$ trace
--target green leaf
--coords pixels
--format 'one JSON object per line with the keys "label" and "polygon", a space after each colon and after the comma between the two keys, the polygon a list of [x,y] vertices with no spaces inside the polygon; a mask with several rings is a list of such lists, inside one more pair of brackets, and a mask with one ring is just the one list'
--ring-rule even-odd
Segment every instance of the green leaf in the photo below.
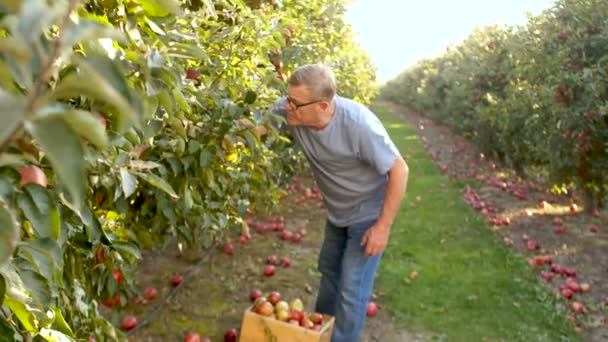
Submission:
{"label": "green leaf", "polygon": [[12,214],[11,214],[7,208],[0,207],[0,265],[10,259],[16,247],[17,243],[19,239],[19,231]]}
{"label": "green leaf", "polygon": [[6,285],[6,295],[4,298],[5,300],[9,298],[21,303],[29,303],[31,300],[31,298],[28,291],[25,287],[21,278],[18,273],[17,273],[13,264],[4,264],[0,266],[0,275],[2,275]]}
{"label": "green leaf", "polygon": [[84,96],[88,98],[106,103],[115,107],[118,113],[117,127],[119,131],[124,130],[129,123],[137,123],[139,116],[143,109],[141,99],[129,86],[126,80],[116,64],[106,56],[96,55],[92,55],[84,59],[79,59],[75,62],[78,66],[80,70],[79,74],[69,74],[59,81],[58,85],[55,89],[49,96],[51,100],[58,99],[69,99]]}
{"label": "green leaf", "polygon": [[61,249],[56,241],[46,238],[40,238],[42,239],[30,240],[19,245],[18,251],[18,255],[24,259],[28,260],[35,270],[48,280],[62,284],[63,258]]}
{"label": "green leaf", "polygon": [[87,111],[79,110],[71,110],[64,113],[62,117],[73,130],[95,145],[100,148],[105,148],[109,146],[109,141],[105,131],[105,128],[99,117],[95,114]]}
{"label": "green leaf", "polygon": [[178,2],[174,0],[139,0],[138,2],[146,13],[151,16],[162,17],[172,14],[177,15],[182,13],[181,9]]}
{"label": "green leaf", "polygon": [[170,184],[169,184],[163,179],[153,174],[140,173],[136,173],[136,175],[153,186],[163,191],[169,195],[174,199],[179,199],[179,197],[172,188]]}
{"label": "green leaf", "polygon": [[199,160],[200,166],[201,168],[205,168],[209,167],[210,164],[212,159],[212,155],[210,151],[207,149],[203,148],[201,151]]}
{"label": "green leaf", "polygon": [[0,306],[2,306],[6,292],[6,282],[3,276],[0,273]]}
{"label": "green leaf", "polygon": [[48,341],[51,342],[74,342],[75,340],[66,335],[59,331],[51,329],[43,328],[42,327],[39,334]]}
{"label": "green leaf", "polygon": [[27,287],[31,294],[34,300],[38,302],[42,307],[49,307],[51,304],[52,295],[48,280],[38,273],[30,270],[20,270],[20,275],[24,283],[27,284]]}
{"label": "green leaf", "polygon": [[114,28],[110,25],[101,23],[99,21],[80,18],[78,23],[67,27],[64,32],[63,37],[63,44],[65,52],[71,52],[74,45],[87,41],[92,41],[103,38],[108,38],[123,43],[128,43],[124,33]]}
{"label": "green leaf", "polygon": [[79,138],[65,122],[58,118],[49,117],[31,122],[26,122],[26,127],[42,148],[62,182],[66,185],[72,197],[71,200],[77,207],[81,207],[84,199],[87,185],[87,180],[85,172],[85,164],[84,153]]}
{"label": "green leaf", "polygon": [[7,320],[3,319],[1,320],[0,321],[0,342],[12,342],[16,341],[15,336],[15,332]]}
{"label": "green leaf", "polygon": [[120,169],[121,178],[121,182],[122,188],[125,198],[129,197],[136,191],[137,187],[137,179],[130,173],[129,173],[127,169],[123,167],[123,168]]}
{"label": "green leaf", "polygon": [[63,314],[61,310],[56,307],[53,307],[52,309],[55,315],[54,325],[57,329],[59,331],[73,338],[74,334],[70,327],[63,316]]}
{"label": "green leaf", "polygon": [[11,135],[15,134],[15,131],[23,119],[24,100],[20,97],[16,97],[7,93],[0,89],[0,142],[6,141]]}
{"label": "green leaf", "polygon": [[18,194],[17,199],[17,204],[23,211],[26,217],[30,222],[39,237],[49,237],[54,239],[58,239],[60,234],[61,223],[58,209],[47,190],[35,184],[29,184],[25,186],[23,193]]}
{"label": "green leaf", "polygon": [[119,252],[122,256],[133,261],[140,261],[142,257],[141,254],[140,249],[135,245],[131,243],[117,242],[113,242],[112,244],[112,248],[113,248]]}
{"label": "green leaf", "polygon": [[244,100],[245,103],[248,104],[253,104],[257,98],[257,93],[253,91],[249,90],[246,94]]}

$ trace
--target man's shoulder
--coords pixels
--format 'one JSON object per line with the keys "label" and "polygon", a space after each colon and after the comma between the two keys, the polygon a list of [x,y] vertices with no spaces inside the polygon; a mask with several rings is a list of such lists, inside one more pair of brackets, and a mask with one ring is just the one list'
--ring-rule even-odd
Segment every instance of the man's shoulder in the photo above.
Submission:
{"label": "man's shoulder", "polygon": [[368,107],[354,100],[348,98],[337,96],[336,99],[336,109],[344,116],[345,120],[355,123],[366,124],[371,120],[375,120],[376,116]]}

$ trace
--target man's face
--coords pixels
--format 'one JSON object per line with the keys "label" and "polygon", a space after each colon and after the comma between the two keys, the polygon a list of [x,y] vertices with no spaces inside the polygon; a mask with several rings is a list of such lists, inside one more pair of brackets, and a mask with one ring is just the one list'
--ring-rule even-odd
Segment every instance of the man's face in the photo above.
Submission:
{"label": "man's face", "polygon": [[319,123],[320,115],[327,104],[327,102],[316,98],[312,98],[309,90],[305,85],[295,86],[289,85],[287,91],[287,100],[285,103],[285,108],[288,112],[287,119],[288,124],[294,126],[300,125],[307,126],[314,126]]}

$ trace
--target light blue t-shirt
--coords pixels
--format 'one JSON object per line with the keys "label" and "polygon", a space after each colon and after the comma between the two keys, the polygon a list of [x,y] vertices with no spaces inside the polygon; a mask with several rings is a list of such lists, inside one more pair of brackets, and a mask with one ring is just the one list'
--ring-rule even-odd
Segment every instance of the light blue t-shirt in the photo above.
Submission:
{"label": "light blue t-shirt", "polygon": [[[377,116],[365,106],[347,98],[335,96],[335,113],[327,127],[321,130],[316,130],[302,126],[289,126],[296,141],[301,147],[311,166],[324,199],[328,214],[328,218],[334,225],[343,227],[356,223],[377,218],[383,205],[389,169],[400,154]],[[287,113],[284,108],[285,98],[281,98],[275,105],[274,112],[286,117]]]}

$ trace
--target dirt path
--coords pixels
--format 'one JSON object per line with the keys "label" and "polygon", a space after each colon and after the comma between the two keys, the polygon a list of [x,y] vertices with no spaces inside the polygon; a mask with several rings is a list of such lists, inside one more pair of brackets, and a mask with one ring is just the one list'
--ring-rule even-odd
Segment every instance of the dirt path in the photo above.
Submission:
{"label": "dirt path", "polygon": [[[165,250],[146,253],[138,273],[138,282],[142,287],[153,286],[159,289],[159,297],[144,304],[132,304],[114,317],[117,321],[126,314],[135,314],[141,321],[149,317],[151,323],[136,331],[132,337],[132,341],[181,341],[188,331],[194,331],[215,341],[223,341],[224,332],[230,328],[239,329],[244,310],[250,305],[249,294],[253,288],[267,292],[277,290],[287,299],[301,298],[308,310],[313,308],[320,276],[316,270],[316,261],[322,238],[325,212],[314,195],[316,188],[311,177],[306,174],[293,183],[291,194],[282,201],[280,210],[271,216],[252,216],[251,241],[241,245],[234,239],[234,254],[226,255],[220,247],[200,266],[195,268],[171,298],[153,316],[149,315],[171,289],[170,280],[175,274],[183,274],[201,259],[203,252],[187,251],[181,254],[175,245],[166,246]],[[544,254],[551,255],[555,264],[576,268],[578,282],[589,282],[591,289],[586,295],[576,294],[575,298],[585,304],[588,312],[586,319],[579,322],[582,331],[590,341],[608,341],[608,329],[603,298],[608,296],[608,229],[606,216],[598,218],[576,212],[570,216],[570,203],[568,197],[558,197],[544,192],[536,185],[519,181],[507,170],[503,170],[484,159],[463,139],[450,133],[446,128],[394,106],[394,111],[416,126],[420,138],[440,167],[449,176],[456,179],[472,178],[478,180],[480,186],[473,190],[486,205],[486,210],[495,208],[497,218],[510,220],[510,224],[492,226],[501,238],[517,252],[527,257]],[[381,309],[377,316],[367,320],[362,342],[381,341],[389,342],[426,341],[434,339],[429,335],[410,333],[396,328],[387,312]],[[299,243],[281,240],[281,232],[272,231],[272,220],[279,221],[279,216],[284,218],[285,231],[298,232],[305,228],[306,234]],[[289,258],[292,264],[288,269],[278,266],[275,276],[266,277],[262,274],[267,258],[272,255]],[[529,252],[522,238],[523,233],[540,244],[541,251]],[[554,217],[560,217],[568,233],[555,234]],[[555,276],[551,286],[556,292],[566,277]],[[262,231],[257,224],[270,225],[269,231]],[[598,226],[598,232],[590,232],[590,225]],[[383,303],[381,296],[376,299],[382,308]]]}

